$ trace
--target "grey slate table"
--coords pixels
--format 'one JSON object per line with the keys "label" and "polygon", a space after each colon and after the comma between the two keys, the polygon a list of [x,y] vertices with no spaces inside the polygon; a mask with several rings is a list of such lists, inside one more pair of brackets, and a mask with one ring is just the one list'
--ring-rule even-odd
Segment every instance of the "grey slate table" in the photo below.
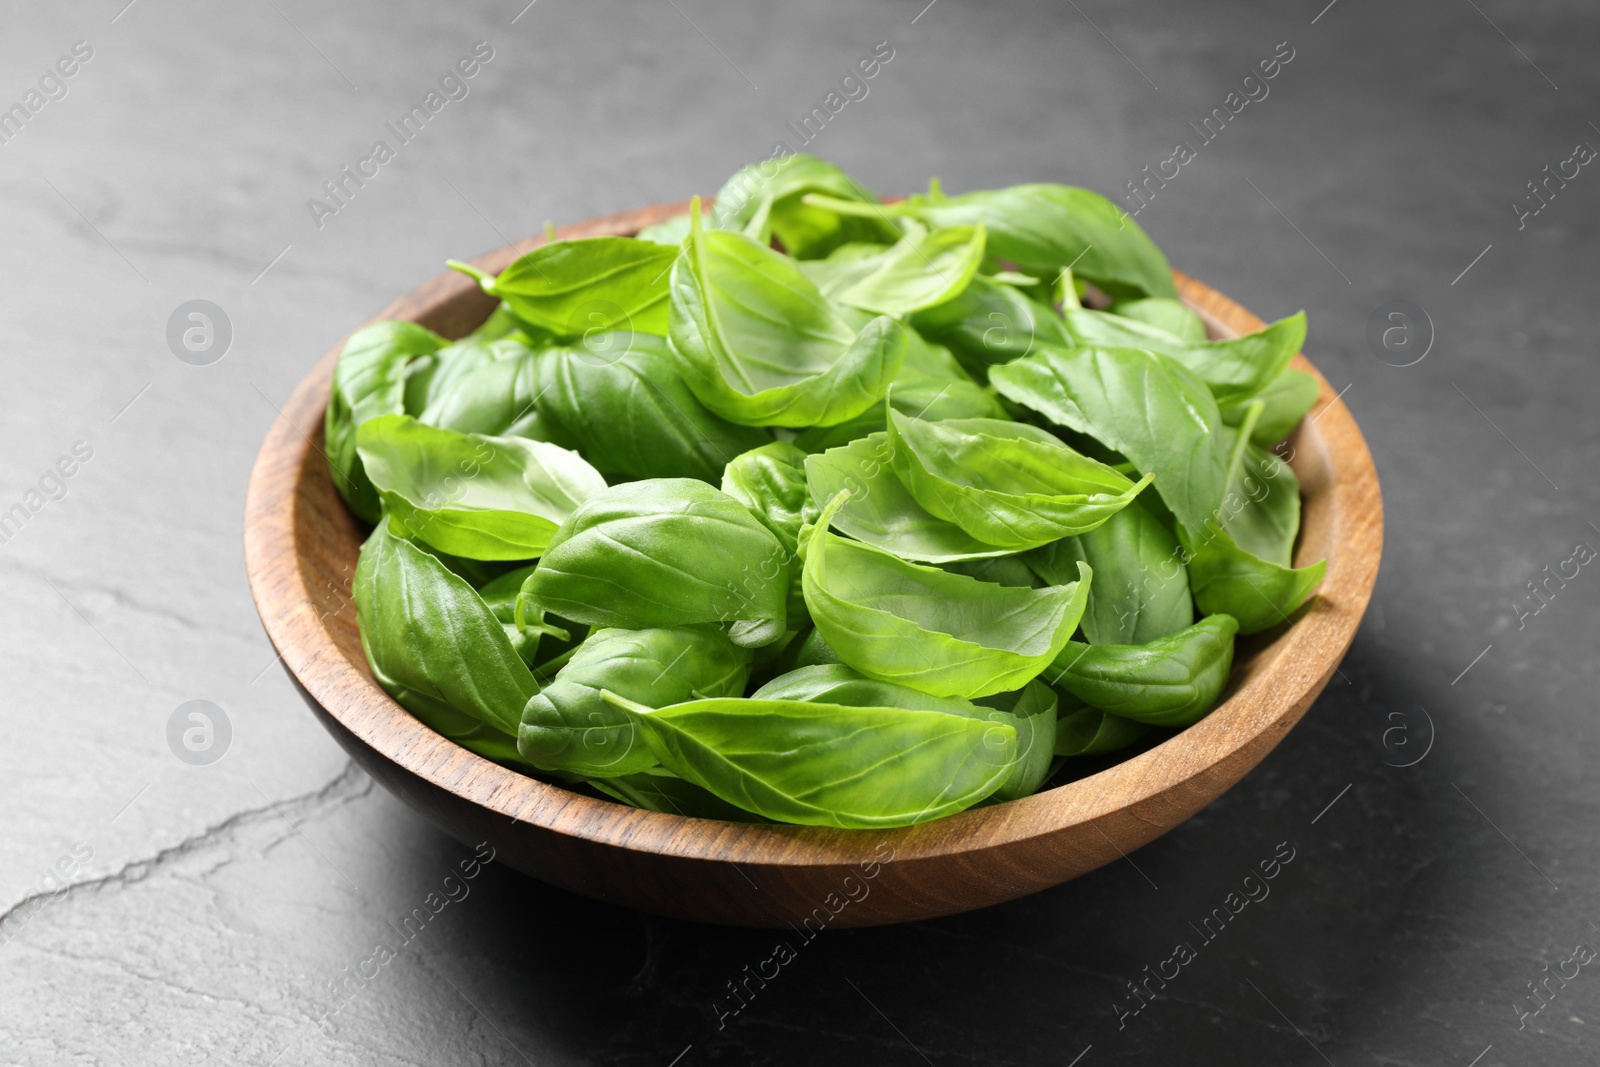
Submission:
{"label": "grey slate table", "polygon": [[[0,415],[0,512],[21,505],[0,546],[0,717],[0,1063],[11,1064],[996,1064],[1589,1065],[1600,1055],[1600,947],[1595,633],[1600,575],[1580,562],[1600,544],[1596,433],[1600,176],[1574,146],[1600,144],[1600,10],[1575,2],[1181,4],[889,2],[440,3],[98,1],[92,4],[8,3],[0,14],[0,107],[24,106],[0,147],[0,303],[5,339]],[[1337,680],[1286,742],[1224,799],[1123,863],[1004,908],[902,928],[824,933],[738,1006],[727,991],[770,956],[775,935],[679,925],[568,896],[492,864],[447,884],[473,850],[445,837],[356,772],[297,697],[258,624],[242,573],[242,492],[256,447],[293,385],[338,336],[443,265],[557,222],[704,191],[785,140],[879,41],[893,51],[861,96],[811,126],[809,146],[885,192],[1059,179],[1121,195],[1150,168],[1170,175],[1138,217],[1177,264],[1268,317],[1309,310],[1309,352],[1360,420],[1380,467],[1389,523],[1384,565],[1371,611]],[[386,132],[480,41],[493,52],[407,143]],[[1281,846],[1293,861],[1211,941],[1197,926]],[[307,205],[383,139],[394,155],[332,212]],[[215,703],[209,765],[180,761],[186,701]],[[343,982],[420,907],[427,918],[359,989]],[[1196,955],[1149,998],[1131,993],[1183,940]],[[1399,331],[1369,346],[1369,318],[1395,299],[1418,305]],[[175,357],[168,320],[190,300],[212,301],[211,327],[179,314]],[[1265,84],[1243,79],[1282,44],[1294,56]],[[1196,129],[1219,106],[1230,120],[1208,141]],[[1182,140],[1196,158],[1164,165]]]}

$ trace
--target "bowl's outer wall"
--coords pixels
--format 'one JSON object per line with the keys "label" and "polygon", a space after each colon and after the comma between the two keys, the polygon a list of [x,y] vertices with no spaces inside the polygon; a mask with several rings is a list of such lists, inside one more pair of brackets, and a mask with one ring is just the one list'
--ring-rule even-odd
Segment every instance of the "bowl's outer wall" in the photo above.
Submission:
{"label": "bowl's outer wall", "polygon": [[[246,561],[254,596],[269,636],[319,719],[364,769],[402,799],[463,842],[490,842],[499,858],[525,873],[585,895],[652,912],[700,921],[758,927],[868,926],[952,914],[1010,900],[1071,879],[1133,851],[1193,815],[1252,769],[1298,720],[1331,678],[1356,631],[1376,578],[1382,539],[1382,505],[1372,459],[1354,420],[1324,379],[1316,407],[1290,440],[1304,498],[1297,566],[1327,558],[1328,572],[1316,598],[1289,624],[1241,642],[1224,703],[1194,727],[1105,771],[1017,801],[966,812],[922,826],[877,832],[721,823],[648,812],[573,793],[488,762],[425,728],[376,685],[362,652],[349,585],[364,532],[337,496],[322,451],[322,424],[337,348],[300,383],[268,433],[252,473],[245,515]],[[376,316],[418,321],[448,337],[459,337],[483,321],[495,303],[462,274],[435,277]],[[1218,337],[1261,329],[1261,320],[1209,287],[1177,274],[1180,293]],[[688,210],[679,202],[623,213],[562,228],[558,238],[630,233]],[[494,273],[543,240],[535,238],[482,256],[477,265]],[[1316,374],[1302,355],[1294,365]]]}

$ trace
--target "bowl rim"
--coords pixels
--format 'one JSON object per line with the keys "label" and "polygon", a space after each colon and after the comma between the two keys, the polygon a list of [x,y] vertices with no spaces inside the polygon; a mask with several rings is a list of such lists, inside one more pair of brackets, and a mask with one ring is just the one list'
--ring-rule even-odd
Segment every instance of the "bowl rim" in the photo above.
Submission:
{"label": "bowl rim", "polygon": [[[1318,452],[1330,475],[1320,491],[1334,494],[1327,572],[1317,595],[1273,640],[1273,663],[1236,688],[1238,665],[1227,698],[1203,720],[1148,749],[1097,773],[1009,802],[969,810],[916,826],[868,831],[804,826],[733,823],[653,812],[581,794],[488,761],[432,731],[392,699],[374,680],[364,660],[355,663],[341,652],[308,590],[332,580],[299,551],[296,535],[303,477],[329,478],[321,444],[324,411],[341,340],[301,379],[270,425],[250,475],[244,517],[245,563],[253,597],[270,641],[304,693],[366,746],[442,790],[512,820],[602,845],[686,860],[785,867],[862,862],[891,846],[897,862],[947,857],[1044,838],[1139,809],[1192,782],[1198,791],[1227,763],[1228,786],[1255,765],[1296,722],[1331,678],[1355,634],[1376,580],[1383,534],[1382,501],[1369,449],[1343,399],[1301,353],[1292,365],[1317,377],[1320,396],[1290,441]],[[1174,270],[1179,294],[1217,336],[1261,330],[1265,322],[1216,290]],[[635,234],[641,228],[688,212],[688,200],[592,218],[554,230],[554,239]],[[425,311],[473,291],[475,282],[448,270],[399,298],[370,320],[419,318]],[[498,248],[472,261],[491,273],[547,240],[541,235]]]}

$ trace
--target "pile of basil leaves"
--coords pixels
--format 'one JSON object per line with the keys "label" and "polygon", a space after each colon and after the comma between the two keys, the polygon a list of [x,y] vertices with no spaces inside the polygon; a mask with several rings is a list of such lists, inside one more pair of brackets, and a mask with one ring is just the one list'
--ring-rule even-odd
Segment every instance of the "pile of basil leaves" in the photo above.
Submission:
{"label": "pile of basil leaves", "polygon": [[1236,637],[1284,623],[1320,582],[1324,566],[1290,566],[1301,510],[1296,476],[1273,450],[1316,400],[1315,379],[1286,365],[1305,339],[1303,313],[1244,338],[1210,342],[1200,319],[1179,302],[1164,254],[1109,200],[1082,189],[1041,183],[947,197],[938,190],[887,206],[830,163],[797,156],[744,168],[714,203],[637,235],[547,242],[493,277],[456,263],[501,303],[479,329],[454,342],[412,322],[384,321],[355,333],[339,356],[325,428],[332,476],[354,514],[374,524],[353,582],[362,640],[373,674],[393,697],[434,730],[493,761],[644,808],[704,817],[864,828],[906,825],[1035,792],[1070,758],[1112,752],[1206,716],[1227,682]]}

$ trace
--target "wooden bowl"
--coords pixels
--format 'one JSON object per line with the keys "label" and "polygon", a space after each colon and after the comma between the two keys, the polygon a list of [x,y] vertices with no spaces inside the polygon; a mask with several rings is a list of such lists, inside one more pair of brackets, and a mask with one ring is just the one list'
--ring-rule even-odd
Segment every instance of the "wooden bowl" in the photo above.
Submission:
{"label": "wooden bowl", "polygon": [[[296,387],[262,445],[249,483],[243,540],[252,591],[266,630],[315,714],[357,762],[380,783],[462,842],[491,844],[498,858],[529,875],[582,894],[646,911],[707,922],[754,927],[865,927],[948,915],[1011,900],[1072,879],[1133,851],[1192,816],[1255,766],[1296,723],[1330,679],[1355,633],[1377,575],[1382,538],[1382,509],[1376,473],[1361,432],[1325,380],[1316,406],[1291,439],[1305,501],[1296,564],[1327,558],[1328,569],[1318,595],[1291,624],[1241,643],[1226,698],[1207,718],[1158,745],[1098,773],[1022,799],[966,812],[916,827],[879,831],[727,823],[650,812],[575,793],[488,762],[428,729],[384,693],[368,670],[359,639],[350,583],[365,531],[347,510],[330,479],[322,447],[323,418],[338,346]],[[452,271],[434,278],[386,308],[378,317],[413,320],[454,339],[485,320],[494,303],[469,279]],[[1261,329],[1262,321],[1217,291],[1177,274],[1178,290],[1218,337]],[[627,235],[688,210],[679,202],[613,215],[562,228],[557,237]],[[476,265],[495,273],[541,240],[533,239],[484,255]],[[1316,374],[1302,355],[1294,365]]]}

